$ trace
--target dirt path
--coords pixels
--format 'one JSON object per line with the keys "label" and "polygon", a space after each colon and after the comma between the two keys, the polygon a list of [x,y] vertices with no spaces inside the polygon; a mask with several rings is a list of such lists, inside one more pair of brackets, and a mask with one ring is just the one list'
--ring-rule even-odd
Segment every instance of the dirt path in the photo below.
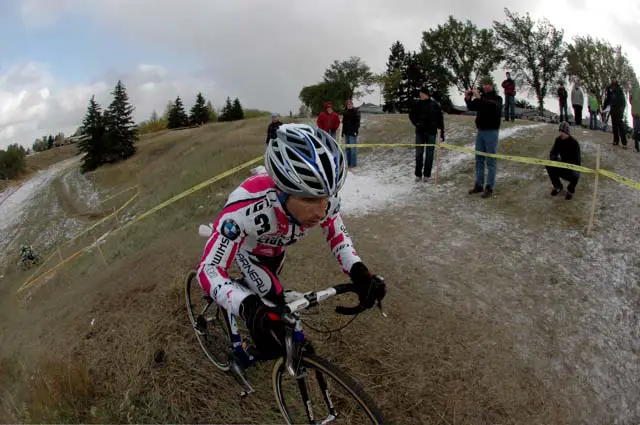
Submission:
{"label": "dirt path", "polygon": [[10,247],[15,245],[24,230],[23,224],[25,219],[28,215],[28,211],[33,207],[35,203],[40,203],[46,195],[52,181],[70,167],[77,163],[77,159],[72,158],[56,164],[37,174],[18,186],[11,187],[0,194],[0,266],[5,266],[8,259],[7,253],[11,252]]}
{"label": "dirt path", "polygon": [[[640,418],[640,315],[640,259],[636,253],[640,225],[629,216],[639,212],[640,194],[610,181],[601,181],[597,226],[593,238],[586,238],[583,231],[590,199],[589,189],[592,178],[583,177],[579,195],[569,207],[563,199],[550,199],[548,181],[543,168],[531,175],[519,164],[498,162],[497,197],[488,201],[465,194],[473,184],[473,158],[445,152],[442,185],[413,183],[413,158],[410,152],[395,149],[370,152],[346,182],[343,211],[347,217],[360,223],[362,215],[376,213],[365,222],[377,234],[389,235],[389,263],[400,264],[424,277],[426,286],[418,290],[455,311],[486,317],[501,324],[508,346],[495,346],[489,355],[500,356],[513,348],[520,359],[520,366],[529,370],[568,409],[562,423],[600,424],[605,423],[629,423]],[[502,136],[528,143],[539,133],[555,137],[549,126],[540,125],[503,132]],[[616,172],[635,175],[633,158],[624,151],[607,151],[606,155],[616,160]],[[370,220],[384,214],[385,218],[374,226]],[[465,130],[457,129],[453,136],[466,137]],[[593,155],[595,149],[587,148],[586,155]],[[557,218],[572,214],[573,220]],[[505,371],[492,370],[497,377]],[[596,146],[587,140],[583,145]]]}

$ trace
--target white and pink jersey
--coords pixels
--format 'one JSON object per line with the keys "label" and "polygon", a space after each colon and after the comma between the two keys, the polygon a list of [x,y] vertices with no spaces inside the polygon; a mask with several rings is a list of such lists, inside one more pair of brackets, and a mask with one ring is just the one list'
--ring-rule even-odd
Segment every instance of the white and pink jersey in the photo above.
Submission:
{"label": "white and pink jersey", "polygon": [[[247,179],[231,193],[223,209],[213,224],[213,233],[206,244],[203,255],[197,268],[197,274],[200,284],[205,292],[211,295],[214,300],[234,314],[238,314],[239,303],[249,294],[246,289],[236,284],[229,278],[228,270],[234,260],[243,274],[245,283],[254,293],[271,300],[282,294],[283,289],[278,276],[283,263],[287,247],[292,245],[307,234],[308,230],[295,223],[289,216],[281,203],[274,181],[266,174],[258,174]],[[344,273],[348,274],[353,264],[360,261],[347,230],[339,213],[339,198],[334,197],[330,199],[326,217],[319,223],[329,245]]]}

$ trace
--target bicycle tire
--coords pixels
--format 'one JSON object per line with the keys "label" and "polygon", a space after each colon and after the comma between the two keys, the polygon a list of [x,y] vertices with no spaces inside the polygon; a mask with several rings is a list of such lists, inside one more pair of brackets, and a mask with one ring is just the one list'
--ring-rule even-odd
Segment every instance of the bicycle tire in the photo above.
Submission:
{"label": "bicycle tire", "polygon": [[[302,363],[306,369],[315,369],[330,377],[349,393],[350,395],[364,411],[371,421],[370,423],[374,425],[382,425],[386,424],[385,420],[380,410],[374,401],[356,381],[343,371],[327,360],[314,354],[305,354],[302,359]],[[289,411],[284,400],[282,389],[282,376],[289,373],[285,371],[284,357],[275,360],[272,375],[272,382],[274,394],[280,411],[289,425],[293,424]]]}
{"label": "bicycle tire", "polygon": [[[191,271],[187,276],[185,283],[185,300],[189,319],[199,344],[207,357],[218,369],[225,372],[229,370],[231,365],[227,350],[223,353],[219,355],[214,355],[207,346],[207,342],[205,339],[205,335],[201,335],[195,328],[197,321],[193,308],[191,289],[193,279],[196,275],[196,271]],[[223,328],[225,346],[229,346],[231,339],[225,311],[215,303],[216,313],[216,317],[221,313],[224,319],[224,322],[216,319],[218,324],[214,326]],[[212,326],[209,322],[207,326]]]}

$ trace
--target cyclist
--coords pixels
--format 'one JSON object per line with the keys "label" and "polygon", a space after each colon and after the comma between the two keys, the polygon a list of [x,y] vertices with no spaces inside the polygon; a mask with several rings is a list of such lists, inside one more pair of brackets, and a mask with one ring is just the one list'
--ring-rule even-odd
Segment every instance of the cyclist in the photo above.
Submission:
{"label": "cyclist", "polygon": [[23,261],[35,261],[36,254],[35,253],[30,245],[22,245],[21,248],[21,252],[20,256]]}
{"label": "cyclist", "polygon": [[[206,243],[203,255],[197,267],[197,275],[201,288],[230,313],[242,318],[260,355],[266,358],[275,358],[284,352],[284,327],[275,311],[284,304],[284,289],[279,278],[287,248],[306,235],[309,229],[319,225],[343,272],[350,277],[362,306],[371,309],[376,300],[384,297],[386,290],[383,280],[370,273],[356,252],[339,212],[339,192],[346,178],[346,167],[341,148],[328,133],[305,124],[283,124],[277,129],[276,136],[269,141],[265,155],[266,170],[248,178],[231,193],[225,205],[213,224],[213,233]],[[245,278],[241,281],[229,279],[228,270],[234,260]]]}

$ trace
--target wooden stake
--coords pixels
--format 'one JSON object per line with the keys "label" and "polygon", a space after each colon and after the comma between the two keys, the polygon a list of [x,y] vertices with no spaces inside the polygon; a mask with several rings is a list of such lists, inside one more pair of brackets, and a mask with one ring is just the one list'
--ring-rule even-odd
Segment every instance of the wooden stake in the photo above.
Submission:
{"label": "wooden stake", "polygon": [[59,253],[60,260],[62,263],[63,259],[59,246],[57,249],[58,255]]}
{"label": "wooden stake", "polygon": [[102,250],[99,245],[97,240],[94,235],[94,240],[96,243],[96,247],[106,267],[107,266],[108,266],[107,262]]}
{"label": "wooden stake", "polygon": [[439,140],[438,140],[436,136],[436,170],[434,184],[438,184],[440,169],[440,157],[441,149]]}
{"label": "wooden stake", "polygon": [[586,234],[587,238],[589,236],[593,225],[595,213],[597,199],[597,195],[599,179],[599,173],[598,173],[600,166],[600,160],[601,152],[600,145],[598,145],[597,148],[596,167],[596,171],[594,188],[593,197],[590,216]]}

